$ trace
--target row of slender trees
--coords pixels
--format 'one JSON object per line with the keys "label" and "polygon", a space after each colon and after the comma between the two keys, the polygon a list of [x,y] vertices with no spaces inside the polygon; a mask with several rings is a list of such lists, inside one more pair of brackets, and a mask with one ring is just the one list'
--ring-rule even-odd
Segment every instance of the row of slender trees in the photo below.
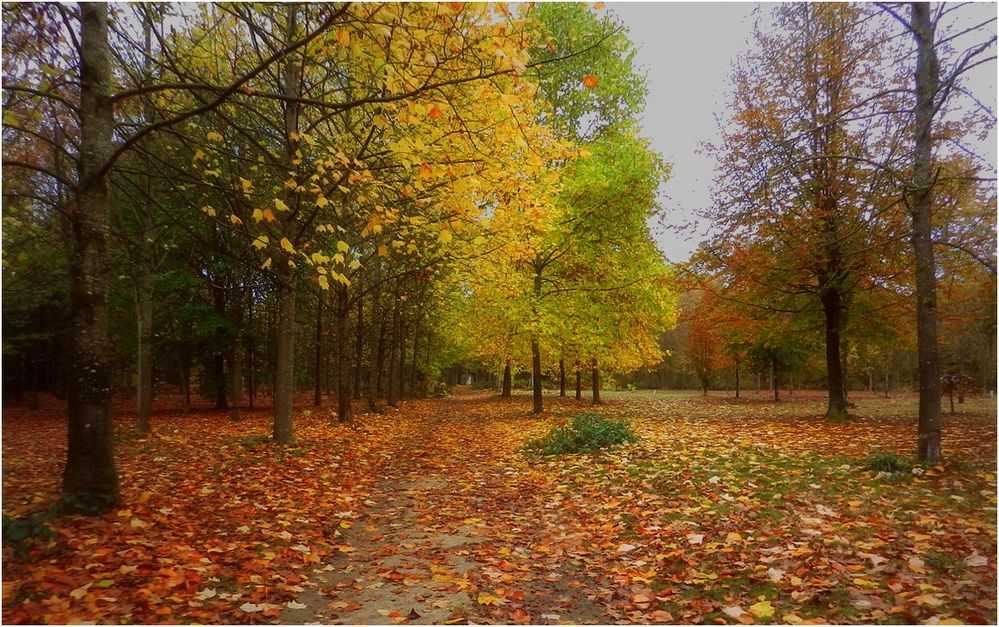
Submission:
{"label": "row of slender trees", "polygon": [[[477,316],[478,295],[518,284],[543,254],[563,265],[549,295],[530,288],[509,295],[528,305],[520,322],[533,330],[536,357],[545,324],[537,298],[571,292],[594,313],[558,333],[569,339],[614,307],[608,293],[638,301],[666,286],[665,267],[644,227],[663,166],[631,127],[644,90],[631,67],[632,49],[617,24],[582,4],[541,7],[461,4],[105,5],[4,5],[4,163],[5,251],[5,337],[16,338],[33,380],[18,379],[16,388],[40,388],[42,378],[69,398],[69,450],[62,495],[68,508],[96,512],[119,502],[110,401],[115,385],[135,382],[139,430],[150,430],[156,382],[178,385],[185,404],[195,388],[238,419],[239,409],[269,392],[274,406],[273,439],[281,444],[294,440],[292,405],[297,391],[312,388],[314,403],[333,393],[339,420],[350,420],[353,396],[364,396],[372,409],[415,392],[431,392],[441,368],[468,358],[469,348],[458,333]],[[585,359],[591,363],[626,343],[625,336],[592,334]],[[644,249],[645,266],[625,281],[615,275],[633,242]],[[633,197],[616,199],[606,167],[643,184]],[[69,358],[55,376],[35,352],[44,346],[47,356],[64,350]],[[667,320],[663,315],[625,320],[633,334],[656,336],[643,326]],[[625,207],[632,212],[620,227],[607,218]],[[514,262],[484,283],[487,267]],[[615,171],[614,151],[634,156]]]}

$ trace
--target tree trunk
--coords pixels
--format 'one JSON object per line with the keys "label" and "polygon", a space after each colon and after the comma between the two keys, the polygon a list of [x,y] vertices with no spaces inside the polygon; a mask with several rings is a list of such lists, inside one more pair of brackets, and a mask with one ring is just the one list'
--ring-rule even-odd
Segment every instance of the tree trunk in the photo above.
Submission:
{"label": "tree trunk", "polygon": [[841,419],[848,416],[846,401],[844,393],[845,386],[841,355],[842,351],[840,330],[842,326],[842,315],[843,311],[842,296],[838,289],[828,288],[822,292],[821,297],[825,321],[825,343],[828,398],[826,417],[830,419]]}
{"label": "tree trunk", "polygon": [[140,265],[136,297],[137,303],[137,426],[140,434],[148,434],[150,430],[150,420],[153,390],[152,367],[152,355],[153,275],[146,260],[141,260]]}
{"label": "tree trunk", "polygon": [[325,295],[324,291],[317,296],[317,307],[314,345],[314,388],[313,405],[320,408],[322,401],[322,383],[323,339],[323,306]]}
{"label": "tree trunk", "polygon": [[532,413],[539,414],[543,412],[543,407],[541,377],[541,359],[539,342],[537,336],[532,336],[531,342],[532,356],[532,388],[533,404]]}
{"label": "tree trunk", "polygon": [[935,462],[941,459],[941,432],[942,426],[939,351],[937,336],[937,305],[931,217],[933,177],[933,144],[932,129],[938,91],[939,65],[935,49],[935,36],[928,3],[913,2],[911,6],[911,24],[915,39],[917,55],[915,74],[916,103],[915,108],[915,137],[912,187],[909,204],[912,220],[912,241],[916,265],[917,346],[918,350],[919,376],[918,459],[922,461]]}
{"label": "tree trunk", "polygon": [[214,410],[228,410],[227,392],[226,388],[227,384],[227,380],[225,374],[225,356],[223,352],[219,352],[212,357],[212,365],[215,394]]}
{"label": "tree trunk", "polygon": [[273,438],[275,442],[285,444],[293,442],[293,428],[292,421],[294,394],[294,360],[295,314],[296,306],[294,276],[290,270],[282,270],[277,295],[278,302],[277,331],[277,350],[274,381],[274,409]]}
{"label": "tree trunk", "polygon": [[581,400],[582,396],[581,377],[581,370],[577,361],[577,365],[575,375],[575,400]]}
{"label": "tree trunk", "polygon": [[190,372],[190,356],[186,354],[178,355],[178,367],[180,384],[182,411],[184,415],[187,415],[190,409],[191,399]]}
{"label": "tree trunk", "polygon": [[108,311],[107,294],[109,267],[107,244],[110,229],[108,193],[105,177],[100,175],[111,151],[113,115],[110,97],[111,65],[108,37],[108,5],[81,2],[80,87],[80,151],[78,163],[79,185],[76,196],[77,206],[70,219],[72,228],[70,280],[70,380],[68,392],[68,450],[62,485],[62,501],[70,511],[101,512],[117,505],[121,500],[114,458],[113,422],[111,411],[111,370],[112,352],[108,331]]}
{"label": "tree trunk", "polygon": [[780,402],[779,391],[779,386],[777,374],[777,370],[776,359],[771,359],[771,367],[770,376],[773,389],[773,397],[775,402]]}
{"label": "tree trunk", "polygon": [[239,333],[237,332],[232,349],[230,353],[229,362],[230,384],[229,382],[230,397],[230,418],[233,422],[241,420],[242,388],[242,361],[240,355],[240,348]]}
{"label": "tree trunk", "polygon": [[600,394],[600,375],[596,360],[593,361],[592,376],[592,403],[597,404],[601,403]]}
{"label": "tree trunk", "polygon": [[566,376],[565,363],[564,358],[560,358],[559,363],[559,397],[566,397]]}
{"label": "tree trunk", "polygon": [[398,399],[401,401],[406,399],[406,332],[405,315],[400,304],[400,316],[398,344],[399,353],[397,378],[398,382]]}
{"label": "tree trunk", "polygon": [[735,398],[740,398],[740,364],[737,360],[735,363]]}
{"label": "tree trunk", "polygon": [[[273,438],[276,443],[285,444],[293,442],[293,408],[295,388],[294,371],[294,354],[296,299],[296,281],[295,270],[287,263],[290,259],[279,258],[275,263],[278,292],[277,349],[274,380],[274,411]],[[281,75],[282,91],[290,100],[283,105],[284,138],[284,164],[291,179],[297,179],[295,161],[297,160],[300,104],[294,100],[301,95],[300,70],[298,60],[290,57],[284,60]],[[297,27],[298,7],[288,3],[286,10],[285,38],[288,43],[294,40]],[[299,205],[299,194],[286,187],[284,203],[294,210]],[[282,229],[288,239],[292,237],[291,225],[282,217]]]}
{"label": "tree trunk", "polygon": [[352,421],[350,357],[347,350],[347,339],[350,308],[349,309],[348,287],[340,283],[337,289],[337,305],[336,309],[337,323],[337,391],[338,421],[342,423]]}
{"label": "tree trunk", "polygon": [[504,368],[501,397],[505,398],[510,398],[512,395],[512,377],[510,360],[508,359],[505,364]]}
{"label": "tree trunk", "polygon": [[400,309],[399,291],[397,285],[394,295],[394,299],[392,319],[392,335],[389,345],[389,357],[387,367],[388,380],[387,385],[388,404],[395,407],[398,403],[396,373],[396,367],[397,345],[399,341],[400,329]]}
{"label": "tree trunk", "polygon": [[247,358],[247,371],[248,408],[253,408],[254,404],[255,390],[255,366],[254,319],[253,292],[251,288],[249,295],[248,314],[248,325]]}
{"label": "tree trunk", "polygon": [[357,319],[355,337],[355,347],[353,379],[353,398],[357,399],[361,399],[362,381],[363,353],[365,332],[363,313],[363,299],[359,298],[357,302]]}

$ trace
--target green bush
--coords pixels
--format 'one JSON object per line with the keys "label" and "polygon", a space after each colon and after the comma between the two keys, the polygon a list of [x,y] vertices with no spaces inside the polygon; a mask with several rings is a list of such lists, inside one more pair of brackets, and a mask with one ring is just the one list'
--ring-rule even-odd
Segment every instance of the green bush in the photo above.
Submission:
{"label": "green bush", "polygon": [[881,453],[873,456],[868,459],[865,465],[865,469],[872,471],[892,473],[901,472],[910,472],[913,464],[905,458],[894,453]]}
{"label": "green bush", "polygon": [[40,515],[24,518],[13,518],[4,513],[2,517],[2,536],[3,546],[12,548],[15,555],[22,558],[27,556],[31,543],[37,539],[49,539],[55,535],[48,523],[46,515]]}
{"label": "green bush", "polygon": [[596,413],[586,413],[573,418],[570,423],[555,426],[544,436],[528,441],[524,447],[525,452],[541,455],[557,455],[592,452],[602,448],[638,439],[625,421],[606,418]]}

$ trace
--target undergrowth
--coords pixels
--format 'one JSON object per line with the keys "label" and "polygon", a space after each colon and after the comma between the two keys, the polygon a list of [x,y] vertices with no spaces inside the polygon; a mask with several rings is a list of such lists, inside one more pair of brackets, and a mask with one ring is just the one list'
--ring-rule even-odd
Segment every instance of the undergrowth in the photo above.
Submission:
{"label": "undergrowth", "polygon": [[530,440],[524,445],[523,450],[528,453],[540,455],[558,455],[591,452],[614,445],[636,440],[637,436],[632,431],[628,424],[622,420],[610,419],[595,413],[586,413],[574,417],[569,423],[556,425],[544,436]]}

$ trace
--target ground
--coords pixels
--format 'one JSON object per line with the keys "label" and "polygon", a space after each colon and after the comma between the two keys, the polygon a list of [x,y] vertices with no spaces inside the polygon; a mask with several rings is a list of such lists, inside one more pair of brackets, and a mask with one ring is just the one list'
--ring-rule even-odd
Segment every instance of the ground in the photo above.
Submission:
{"label": "ground", "polygon": [[821,394],[799,392],[777,406],[754,392],[739,400],[720,393],[705,398],[689,393],[609,393],[599,412],[629,419],[641,439],[608,452],[552,458],[537,458],[518,451],[528,438],[542,434],[554,423],[593,407],[588,403],[548,396],[544,417],[532,416],[527,394],[503,401],[489,392],[461,391],[450,398],[406,402],[382,415],[359,413],[353,425],[336,424],[328,409],[296,411],[296,445],[281,447],[268,442],[268,411],[258,408],[232,424],[227,413],[197,409],[184,416],[164,397],[154,419],[155,436],[140,439],[128,428],[133,415],[121,403],[118,452],[125,506],[100,518],[69,517],[46,522],[45,509],[54,499],[65,451],[62,406],[49,398],[40,411],[5,407],[3,421],[3,508],[6,515],[54,528],[54,535],[15,543],[4,548],[3,619],[6,623],[117,622],[343,623],[603,623],[996,622],[996,402],[975,398],[946,420],[944,465],[882,469],[875,454],[891,452],[910,457],[915,448],[914,395],[853,394],[855,419],[834,423],[824,420]]}

